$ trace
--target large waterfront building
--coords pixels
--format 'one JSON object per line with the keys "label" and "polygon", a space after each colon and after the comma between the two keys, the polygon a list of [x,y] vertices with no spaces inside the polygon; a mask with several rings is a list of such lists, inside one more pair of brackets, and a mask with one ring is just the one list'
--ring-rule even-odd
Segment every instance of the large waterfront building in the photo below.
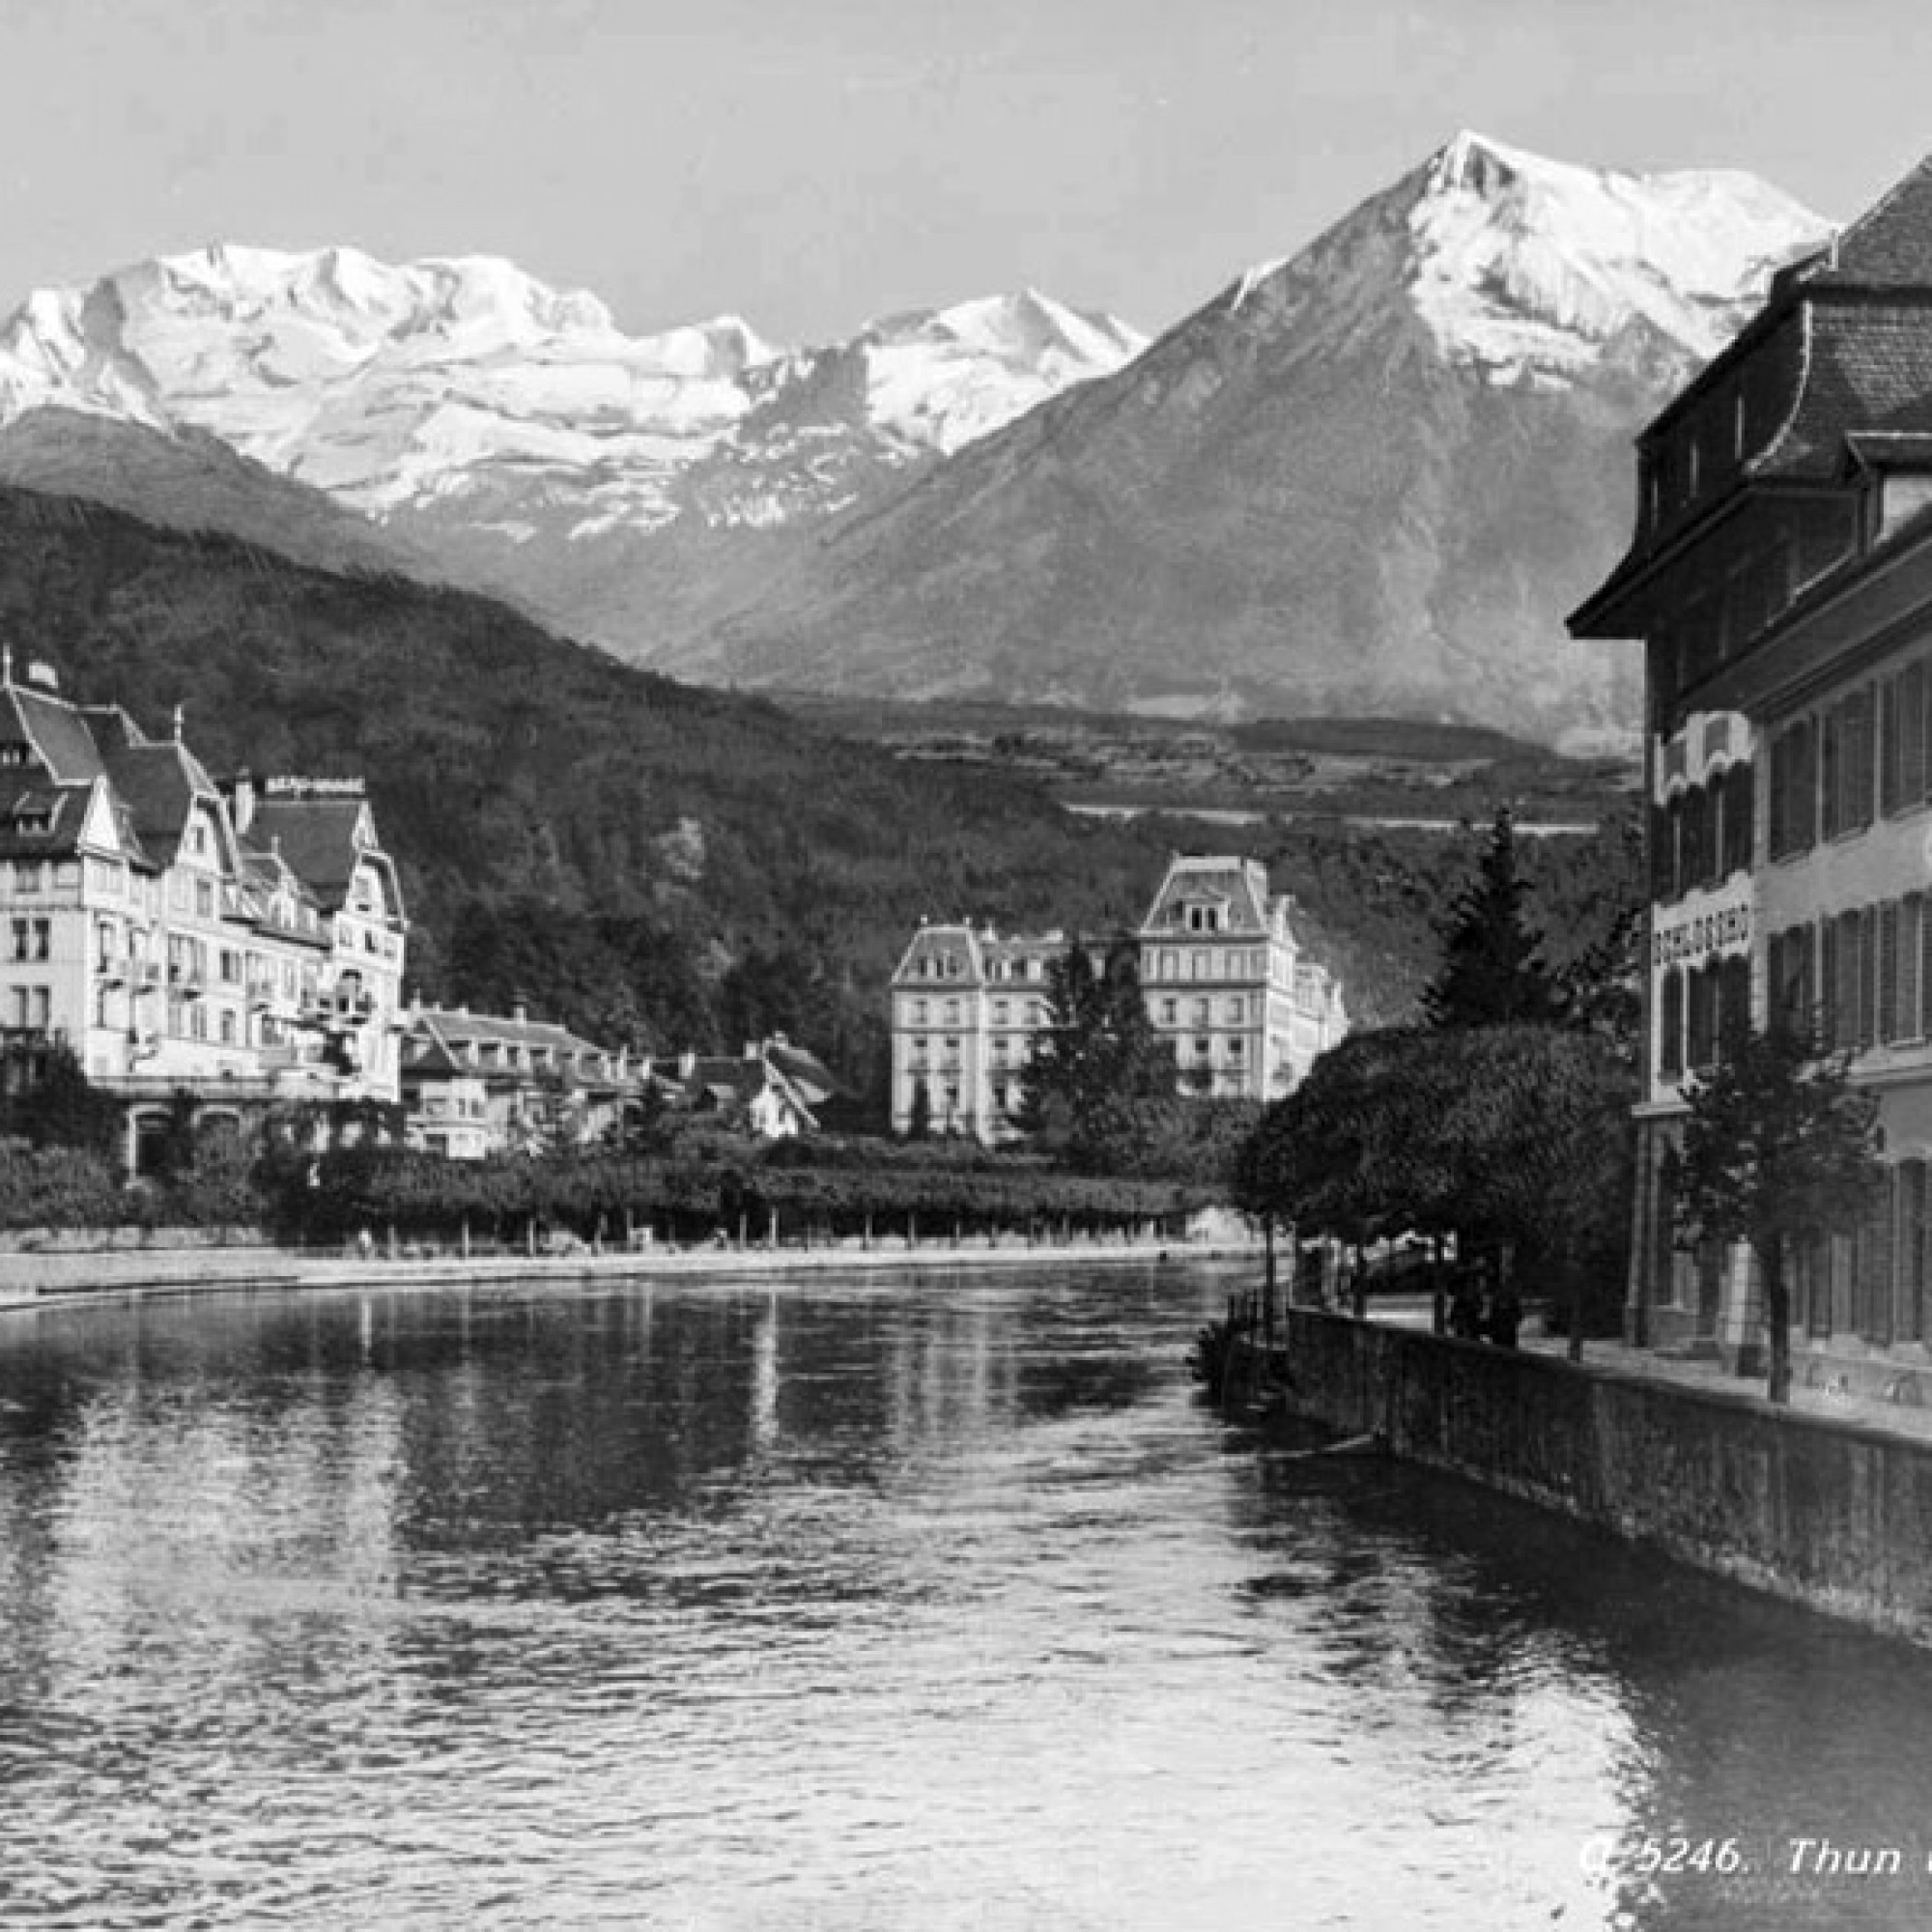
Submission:
{"label": "large waterfront building", "polygon": [[271,1101],[399,1098],[398,1009],[408,929],[393,864],[382,847],[360,781],[239,778],[219,786],[180,737],[151,739],[122,708],[69,703],[43,666],[16,680],[11,654],[0,654],[0,1035],[19,1048],[57,1040],[71,1049],[89,1079],[125,1102],[129,1164],[165,1129],[179,1095],[191,1096],[199,1119],[236,1122]]}
{"label": "large waterfront building", "polygon": [[1685,1114],[1685,1082],[1716,1061],[1730,1029],[1788,1011],[1811,1024],[1880,1099],[1890,1176],[1889,1192],[1855,1237],[1815,1241],[1799,1260],[1796,1304],[1800,1372],[1918,1387],[1902,1371],[1927,1359],[1932,1237],[1926,1180],[1932,1149],[1932,163],[1924,164],[1820,254],[1780,273],[1759,316],[1652,423],[1639,440],[1637,529],[1627,556],[1571,620],[1581,638],[1643,639],[1646,654],[1650,872],[1647,1062],[1628,1327],[1639,1340],[1744,1348],[1760,1330],[1754,1280],[1746,1251],[1685,1253],[1678,1243],[1667,1159]]}
{"label": "large waterfront building", "polygon": [[[1271,894],[1264,867],[1255,861],[1218,857],[1176,857],[1134,934],[1144,996],[1152,1025],[1173,1046],[1181,1092],[1207,1097],[1270,1099],[1289,1092],[1316,1058],[1348,1030],[1340,990],[1327,969],[1307,956],[1293,927],[1291,898]],[[963,923],[923,925],[910,943],[892,981],[892,1119],[895,1132],[906,1132],[923,1115],[934,1132],[967,1134],[989,1142],[1011,1137],[1033,1042],[1049,1022],[1047,968],[1074,943],[1060,931],[1015,937]]]}
{"label": "large waterfront building", "polygon": [[1176,857],[1137,932],[1141,977],[1151,1017],[1173,1049],[1183,1091],[1207,1096],[1266,1100],[1279,1097],[1297,1084],[1317,1057],[1340,1039],[1348,1028],[1339,986],[1324,967],[1306,956],[1292,924],[1293,898],[1271,894],[1265,868],[1254,860],[1214,857]]}

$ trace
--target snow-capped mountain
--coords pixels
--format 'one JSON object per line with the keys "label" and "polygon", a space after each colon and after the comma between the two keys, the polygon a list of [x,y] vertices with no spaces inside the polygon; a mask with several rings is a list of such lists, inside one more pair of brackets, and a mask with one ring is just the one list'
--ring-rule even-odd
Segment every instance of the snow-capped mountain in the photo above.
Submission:
{"label": "snow-capped mountain", "polygon": [[1565,734],[1634,721],[1635,662],[1569,642],[1561,617],[1624,547],[1633,500],[1631,438],[1666,396],[1749,316],[1776,268],[1826,239],[1824,221],[1763,183],[1738,173],[1621,174],[1568,166],[1463,133],[1293,257],[1252,270],[1116,373],[1043,404],[798,556],[759,601],[670,659],[670,667],[741,682],[917,694],[980,691],[1167,711],[1406,711]]}
{"label": "snow-capped mountain", "polygon": [[[1569,643],[1561,616],[1616,556],[1628,532],[1634,432],[1748,316],[1777,266],[1824,242],[1827,224],[1769,185],[1734,171],[1635,175],[1571,166],[1463,133],[1293,256],[1252,269],[1149,347],[1125,325],[1028,293],[886,318],[829,347],[775,348],[735,316],[634,337],[589,294],[558,292],[490,257],[384,265],[348,248],[302,255],[230,246],[145,263],[88,286],[32,296],[0,333],[0,458],[74,480],[116,442],[14,420],[45,404],[137,425],[189,446],[221,526],[246,476],[208,473],[209,439],[378,523],[395,553],[505,590],[559,628],[662,669],[741,683],[917,695],[963,691],[1178,712],[1359,710],[1461,717],[1559,735],[1634,721],[1635,662]],[[144,478],[177,474],[152,445],[99,492],[135,510]]]}
{"label": "snow-capped mountain", "polygon": [[0,419],[47,404],[213,435],[244,455],[378,519],[455,512],[520,543],[559,523],[576,535],[655,528],[688,516],[718,524],[768,524],[842,507],[870,469],[888,470],[963,446],[1068,384],[1118,367],[1144,340],[1112,318],[1083,316],[1032,292],[884,322],[833,348],[781,352],[734,315],[641,337],[625,334],[595,296],[552,290],[505,261],[481,256],[388,266],[349,247],[304,253],[223,246],[137,264],[87,287],[35,293],[0,328]]}

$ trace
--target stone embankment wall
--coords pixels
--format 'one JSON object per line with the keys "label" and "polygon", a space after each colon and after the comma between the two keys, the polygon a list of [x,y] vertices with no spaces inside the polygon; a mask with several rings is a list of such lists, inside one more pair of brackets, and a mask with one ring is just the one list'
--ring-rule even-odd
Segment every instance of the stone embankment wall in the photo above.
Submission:
{"label": "stone embankment wall", "polygon": [[1376,1433],[1396,1455],[1452,1471],[1603,1526],[1702,1567],[1836,1615],[1932,1644],[1932,1442],[1774,1408],[1759,1398],[1691,1388],[1296,1308],[1287,1318],[1292,1410],[1350,1435]]}

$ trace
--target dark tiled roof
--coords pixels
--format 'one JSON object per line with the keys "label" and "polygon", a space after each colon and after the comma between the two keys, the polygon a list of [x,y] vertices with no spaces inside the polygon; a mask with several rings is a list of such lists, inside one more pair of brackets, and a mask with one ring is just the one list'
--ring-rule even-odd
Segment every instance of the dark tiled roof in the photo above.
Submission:
{"label": "dark tiled roof", "polygon": [[[85,820],[91,785],[62,786],[29,782],[0,795],[0,857],[33,860],[64,857],[73,854]],[[46,830],[30,830],[22,823],[45,816]]]}
{"label": "dark tiled roof", "polygon": [[766,1056],[781,1074],[795,1086],[808,1102],[815,1104],[830,1098],[840,1090],[837,1078],[814,1055],[788,1043],[775,1040],[766,1049]]}
{"label": "dark tiled roof", "polygon": [[334,799],[266,799],[257,804],[247,836],[248,842],[263,849],[276,848],[298,877],[314,892],[325,910],[336,911],[344,902],[361,853],[355,838],[367,805],[359,798]]}
{"label": "dark tiled roof", "polygon": [[427,1030],[442,1040],[460,1045],[469,1042],[524,1046],[531,1050],[567,1055],[606,1056],[608,1050],[573,1034],[558,1024],[501,1015],[472,1013],[456,1009],[423,1009],[413,1018],[412,1037],[417,1029]]}
{"label": "dark tiled roof", "polygon": [[84,784],[104,774],[103,759],[84,720],[60,698],[22,685],[6,685],[3,695],[17,721],[18,732],[32,743],[57,784]]}
{"label": "dark tiled roof", "polygon": [[1932,156],[1918,164],[1839,236],[1837,243],[1817,271],[1823,277],[1872,287],[1932,286]]}
{"label": "dark tiled roof", "polygon": [[108,777],[128,806],[137,835],[146,853],[159,865],[172,865],[185,835],[191,807],[197,798],[213,799],[215,794],[205,771],[179,741],[134,743],[114,749],[107,761]]}
{"label": "dark tiled roof", "polygon": [[1143,931],[1161,931],[1173,926],[1185,903],[1210,897],[1230,903],[1233,923],[1223,931],[1253,935],[1266,931],[1267,910],[1264,876],[1259,884],[1250,868],[1237,860],[1218,857],[1204,859],[1183,857],[1174,860],[1143,925]]}
{"label": "dark tiled roof", "polygon": [[1818,290],[1814,306],[1811,346],[1804,386],[1796,411],[1782,435],[1751,463],[1752,472],[1763,475],[1828,475],[1838,469],[1845,435],[1861,430],[1914,434],[1932,430],[1932,281],[1916,297],[1881,301],[1834,299],[1831,289]]}

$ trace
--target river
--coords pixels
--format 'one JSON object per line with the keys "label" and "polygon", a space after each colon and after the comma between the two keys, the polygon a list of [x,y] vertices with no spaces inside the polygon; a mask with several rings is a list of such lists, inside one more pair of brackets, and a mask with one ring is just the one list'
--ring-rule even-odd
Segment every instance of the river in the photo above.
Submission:
{"label": "river", "polygon": [[1932,1657],[1753,1597],[1461,1485],[1368,1459],[1266,1451],[1198,1405],[1179,1363],[1230,1277],[1173,1265],[621,1287],[242,1296],[16,1318],[0,1332],[0,1923],[8,1927],[653,1927],[741,1932],[1248,1928],[1916,1927],[1932,1921]]}

